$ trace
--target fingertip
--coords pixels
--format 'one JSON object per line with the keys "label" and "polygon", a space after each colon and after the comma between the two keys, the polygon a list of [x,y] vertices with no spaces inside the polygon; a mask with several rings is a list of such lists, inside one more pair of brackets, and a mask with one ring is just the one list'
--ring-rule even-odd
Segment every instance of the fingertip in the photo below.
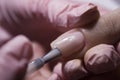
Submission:
{"label": "fingertip", "polygon": [[63,67],[63,75],[66,80],[74,80],[72,79],[77,80],[83,78],[86,76],[87,76],[87,72],[84,67],[82,61],[78,59],[73,59],[75,60],[68,61]]}
{"label": "fingertip", "polygon": [[69,61],[65,64],[64,69],[65,72],[70,73],[68,72],[73,71],[79,68],[80,67],[82,62],[80,61],[82,60],[75,59],[70,61]]}
{"label": "fingertip", "polygon": [[94,74],[98,74],[106,72],[113,70],[117,67],[118,63],[119,63],[120,57],[117,52],[116,52],[114,47],[111,45],[104,44],[100,44],[100,45],[94,47],[88,50],[86,54],[85,55],[84,59],[85,65],[88,71],[89,70],[91,72],[96,73]]}
{"label": "fingertip", "polygon": [[[91,3],[84,3],[81,1],[78,2],[80,3],[73,1],[75,2],[71,1],[59,1],[55,0],[57,1],[53,1],[52,5],[50,4],[50,8],[48,9],[50,9],[49,14],[50,12],[49,17],[52,23],[54,23],[55,27],[56,25],[59,30],[65,32],[63,31],[67,31],[73,28],[77,27],[81,27],[81,26],[83,27],[87,25],[88,24],[93,23],[98,20],[99,16],[99,12],[96,5],[95,5]],[[59,9],[53,8],[51,8],[51,6],[54,6],[53,5],[58,7],[56,8],[60,8]],[[54,4],[55,2],[60,4],[57,4],[59,5]]]}
{"label": "fingertip", "polygon": [[59,76],[55,73],[54,72],[48,80],[61,80]]}
{"label": "fingertip", "polygon": [[60,62],[54,67],[53,72],[57,74],[62,78],[63,78],[62,69],[63,64]]}
{"label": "fingertip", "polygon": [[[93,3],[87,3],[87,4],[84,4],[84,6],[83,9],[81,9],[81,12],[84,12],[82,15],[80,16],[79,21],[77,22],[77,25],[76,25],[77,27],[82,27],[82,28],[92,27],[91,25],[94,25],[98,20],[100,16],[100,14],[97,6],[94,4]],[[84,10],[84,8],[86,7],[86,10]],[[94,14],[94,16],[90,16]],[[85,12],[84,11],[85,11]]]}

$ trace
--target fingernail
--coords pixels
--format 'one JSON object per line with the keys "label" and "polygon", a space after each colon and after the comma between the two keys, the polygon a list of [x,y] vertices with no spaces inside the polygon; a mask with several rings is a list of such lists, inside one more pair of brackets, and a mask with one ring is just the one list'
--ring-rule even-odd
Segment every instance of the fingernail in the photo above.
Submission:
{"label": "fingernail", "polygon": [[79,51],[83,48],[84,44],[84,37],[82,33],[78,30],[75,31],[71,32],[73,31],[69,32],[69,31],[59,37],[54,41],[51,43],[51,47],[53,48],[57,48],[60,49],[61,53],[62,53],[63,57],[67,57],[73,53]]}

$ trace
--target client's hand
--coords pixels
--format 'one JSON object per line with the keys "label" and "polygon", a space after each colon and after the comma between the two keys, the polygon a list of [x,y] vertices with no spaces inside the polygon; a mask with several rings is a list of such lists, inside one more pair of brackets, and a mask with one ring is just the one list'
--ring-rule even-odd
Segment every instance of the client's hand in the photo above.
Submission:
{"label": "client's hand", "polygon": [[[117,9],[100,17],[100,18],[96,24],[92,25],[83,26],[83,27],[75,29],[72,30],[67,32],[56,39],[51,45],[53,48],[56,47],[60,48],[63,53],[63,57],[61,62],[57,64],[55,68],[54,67],[53,75],[48,79],[51,80],[78,80],[85,77],[85,76],[94,75],[98,75],[109,71],[113,71],[120,63],[120,45],[119,41],[120,37],[120,9]],[[112,76],[108,77],[108,74],[107,77],[102,75],[102,77],[100,76],[96,76],[99,77],[95,79],[99,80],[97,79],[103,80],[107,79],[108,80],[113,80]],[[74,42],[71,46],[67,46],[69,42]],[[86,80],[92,80],[90,77]],[[73,51],[77,51],[75,52],[73,54]],[[93,80],[95,80],[94,77]],[[73,41],[76,40],[75,42]],[[68,51],[65,50],[70,50]],[[76,44],[77,43],[79,44]],[[66,52],[68,53],[65,53]]]}

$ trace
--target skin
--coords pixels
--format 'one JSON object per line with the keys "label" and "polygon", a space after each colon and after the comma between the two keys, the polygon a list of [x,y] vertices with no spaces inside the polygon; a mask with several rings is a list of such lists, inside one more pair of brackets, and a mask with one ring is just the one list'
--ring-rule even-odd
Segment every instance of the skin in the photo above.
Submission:
{"label": "skin", "polygon": [[[77,33],[78,29],[84,36],[84,40],[85,39],[81,45],[79,46],[83,45],[84,42],[86,44],[83,47],[83,49],[73,54],[76,54],[76,56],[72,56],[73,58],[71,58],[73,59],[69,58],[71,55],[67,55],[69,59],[64,61],[64,58],[63,59],[64,62],[60,63],[59,64],[59,65],[55,67],[54,72],[58,74],[58,77],[62,78],[59,80],[65,80],[70,79],[68,80],[74,79],[78,80],[79,79],[89,75],[89,73],[97,74],[101,74],[109,71],[113,71],[119,64],[120,58],[119,50],[119,46],[115,45],[119,43],[119,37],[120,39],[119,32],[120,32],[119,25],[119,16],[120,10],[118,9],[110,13],[100,17],[100,18],[96,24],[92,27],[86,28],[78,28],[71,31],[69,31],[64,34],[55,40],[55,44],[53,40],[54,45],[56,45],[58,41],[60,43],[59,39],[61,39],[61,37],[64,41],[64,37],[62,36],[69,37],[68,33],[72,34],[75,30]],[[85,68],[83,68],[83,63],[81,63],[82,58],[80,57],[84,57]],[[55,78],[56,79],[51,78],[53,79],[50,78],[50,80],[58,80]],[[56,46],[60,47],[62,44]],[[79,73],[79,75],[75,74],[73,73]],[[83,76],[81,76],[81,73],[85,75]],[[105,77],[105,79],[110,79],[107,77]],[[113,39],[113,37],[115,34],[116,36]],[[73,57],[74,58],[77,58],[77,60],[75,59],[74,61]],[[91,48],[92,46],[96,46],[92,48]],[[112,79],[114,79],[114,76],[113,78],[109,77]],[[80,41],[80,39],[77,40]],[[112,44],[114,44],[113,45],[109,45]],[[116,48],[118,49],[116,50],[115,48]],[[102,44],[105,43],[107,44]],[[69,53],[72,51],[68,52]],[[65,55],[67,54],[62,54]],[[99,78],[98,76],[97,79]],[[81,40],[83,40],[82,38]],[[65,44],[64,42],[63,44]],[[117,46],[115,47],[113,46]],[[102,35],[103,34],[105,35]],[[69,49],[69,46],[68,47]],[[59,68],[61,69],[58,69]]]}
{"label": "skin", "polygon": [[[2,71],[0,72],[0,76],[1,80],[16,80],[20,79],[20,78],[16,79],[16,74],[20,75],[20,77],[23,78],[21,74],[25,74],[25,72],[20,71],[25,71],[26,67],[27,64],[32,52],[33,54],[33,59],[36,58],[36,55],[42,56],[44,53],[50,50],[50,48],[49,44],[60,35],[65,32],[71,29],[72,28],[78,28],[73,30],[78,31],[85,37],[81,37],[81,42],[83,39],[83,44],[87,44],[81,47],[84,47],[77,52],[79,53],[75,53],[74,52],[75,56],[81,57],[81,52],[86,55],[84,57],[85,61],[82,58],[70,57],[69,53],[67,56],[69,57],[67,60],[63,59],[66,62],[62,62],[58,63],[53,70],[53,75],[48,79],[51,80],[61,80],[68,79],[68,80],[72,79],[76,80],[88,76],[89,79],[93,79],[97,77],[93,75],[93,76],[89,77],[89,68],[94,65],[87,65],[89,59],[93,54],[97,54],[93,51],[97,49],[92,46],[97,46],[95,47],[99,48],[99,44],[105,43],[109,43],[109,45],[101,45],[105,47],[105,49],[102,53],[106,55],[106,50],[110,55],[114,54],[119,53],[120,49],[119,44],[116,48],[116,50],[113,48],[109,47],[110,44],[111,46],[115,43],[119,43],[119,34],[120,30],[119,25],[119,9],[108,15],[100,16],[96,6],[92,4],[83,4],[81,8],[81,4],[70,1],[65,1],[53,0],[49,2],[48,2],[44,0],[20,0],[22,1],[14,0],[11,1],[7,0],[0,0],[0,30],[3,36],[4,37],[0,37],[1,51],[1,61],[6,61],[7,57],[11,62],[11,63],[16,64],[14,68],[11,64],[9,69],[8,67],[7,67],[10,62],[8,63],[6,62],[2,63],[1,70],[11,70],[7,74],[6,72],[8,71],[4,71],[4,76]],[[33,80],[37,78],[38,79],[47,80],[51,73],[48,67],[44,67],[44,68],[37,72],[32,75],[26,77],[28,78],[25,79],[29,79]],[[16,57],[22,55],[23,51],[18,51],[23,48],[22,44],[25,44],[29,42],[30,48],[32,44],[33,45],[33,53],[32,50],[32,49],[28,49],[28,52],[26,52],[25,58],[21,56],[22,57]],[[17,35],[22,34],[26,36],[31,40],[33,41],[37,41],[39,43],[30,43],[28,38],[26,42],[26,37],[22,36],[23,37]],[[118,61],[119,59],[115,54],[115,59],[113,56],[113,62],[112,64],[116,63],[116,57]],[[97,76],[99,79],[105,77],[108,80],[108,79],[107,75],[103,76]],[[92,40],[93,38],[95,42],[95,44],[91,44]],[[86,70],[83,65],[83,60],[87,69],[88,70]],[[49,8],[43,5],[41,4],[45,4],[49,6]],[[97,55],[101,54],[100,50],[100,51],[98,51]],[[43,72],[44,72],[48,74],[47,76],[42,73]],[[68,36],[69,38],[69,35],[65,33],[66,37]],[[88,16],[92,14],[95,14],[92,16]],[[113,23],[115,28],[113,30]],[[18,58],[22,58],[20,60],[16,59]],[[2,65],[6,67],[3,69]],[[54,2],[60,4],[54,4]],[[110,27],[106,29],[106,26]],[[7,47],[8,51],[5,51]],[[90,47],[92,50],[88,50]],[[9,56],[5,54],[10,54],[10,56]],[[89,20],[88,18],[92,18],[91,17],[93,18]],[[107,37],[107,36],[112,36],[108,38]],[[112,37],[115,36],[114,40]],[[56,7],[60,9],[57,10]],[[90,27],[90,24],[94,24],[92,25]],[[103,49],[101,47],[100,45],[100,49]],[[16,53],[17,51],[21,53]],[[76,72],[80,74],[75,74]],[[57,6],[53,7],[52,5]],[[70,30],[71,34],[73,33]],[[100,39],[100,41],[98,40],[96,39]],[[20,63],[18,62],[16,61],[20,61]],[[96,69],[99,69],[96,67],[95,65]],[[113,70],[113,68],[111,69],[109,70]],[[88,7],[85,9],[83,8]],[[86,54],[87,49],[88,51]],[[100,37],[97,36],[100,35]],[[113,53],[110,52],[113,51]],[[70,16],[68,17],[65,16]],[[72,21],[69,20],[74,20]],[[14,36],[19,36],[17,37]],[[15,41],[17,40],[18,42]],[[37,47],[34,46],[36,45]],[[26,64],[24,65],[21,64]],[[74,64],[75,66],[72,65]],[[22,66],[22,70],[21,69]]]}

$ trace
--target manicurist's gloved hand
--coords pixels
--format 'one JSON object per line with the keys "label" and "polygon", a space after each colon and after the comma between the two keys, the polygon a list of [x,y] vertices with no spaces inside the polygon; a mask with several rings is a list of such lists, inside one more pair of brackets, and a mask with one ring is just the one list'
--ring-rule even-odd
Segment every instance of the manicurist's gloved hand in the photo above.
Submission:
{"label": "manicurist's gloved hand", "polygon": [[[61,49],[62,54],[63,56],[62,61],[55,66],[53,75],[48,79],[51,80],[81,80],[79,79],[84,78],[86,79],[85,77],[89,76],[87,80],[111,80],[115,79],[117,80],[117,75],[119,75],[114,72],[107,73],[107,72],[115,70],[120,63],[120,41],[119,43],[120,37],[120,9],[116,9],[116,10],[110,12],[106,14],[101,16],[97,22],[98,23],[93,24],[93,25],[91,24],[78,28],[72,30],[65,33],[59,37],[51,44],[52,48],[58,47],[57,48]],[[72,43],[72,45],[71,46],[68,44]],[[107,74],[104,74],[105,73]]]}
{"label": "manicurist's gloved hand", "polygon": [[[6,43],[0,46],[0,79],[3,80],[21,80],[23,79],[26,72],[27,66],[28,63],[31,57],[33,52],[32,53],[32,48],[31,43],[27,38],[21,35],[18,36],[8,41],[6,41]],[[3,33],[1,32],[1,34],[5,34]]]}

